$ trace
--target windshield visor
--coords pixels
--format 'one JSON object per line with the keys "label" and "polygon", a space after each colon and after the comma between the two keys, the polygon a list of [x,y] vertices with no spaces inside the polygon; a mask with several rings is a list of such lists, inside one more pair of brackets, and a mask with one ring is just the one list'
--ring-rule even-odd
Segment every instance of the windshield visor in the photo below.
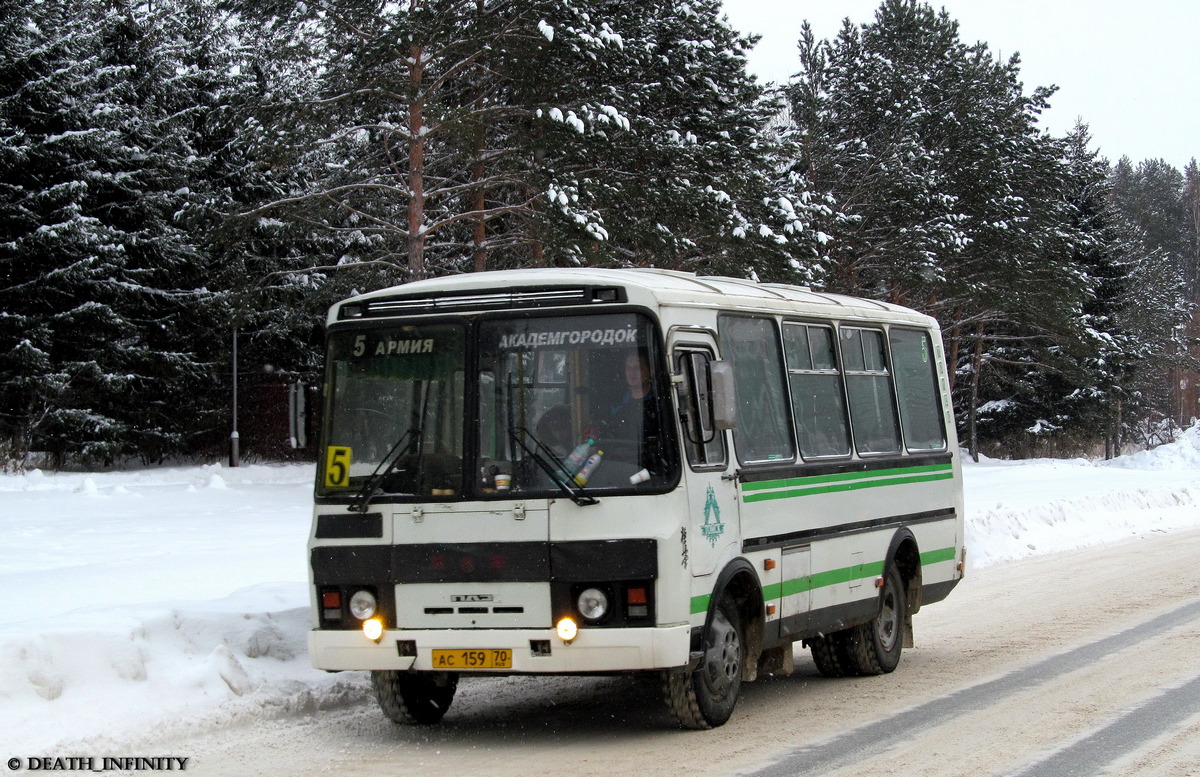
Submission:
{"label": "windshield visor", "polygon": [[642,491],[668,487],[676,476],[669,417],[664,411],[665,389],[654,327],[646,317],[633,313],[483,321],[480,326],[479,416],[480,424],[479,457],[474,468],[485,495],[510,491],[556,493],[582,487],[588,492],[618,489]]}
{"label": "windshield visor", "polygon": [[377,485],[380,493],[417,496],[451,496],[462,492],[463,414],[465,403],[465,330],[459,324],[427,324],[335,332],[330,335],[324,438],[325,448],[318,476],[317,494],[328,496],[357,492],[371,476],[387,472]]}

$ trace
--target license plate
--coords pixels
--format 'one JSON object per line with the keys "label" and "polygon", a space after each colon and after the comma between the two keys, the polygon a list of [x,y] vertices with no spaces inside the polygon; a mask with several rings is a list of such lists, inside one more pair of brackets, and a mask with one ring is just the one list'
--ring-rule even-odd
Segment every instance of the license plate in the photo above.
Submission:
{"label": "license plate", "polygon": [[498,669],[510,669],[512,665],[512,651],[508,649],[470,649],[440,650],[434,649],[432,653],[432,667],[436,670]]}

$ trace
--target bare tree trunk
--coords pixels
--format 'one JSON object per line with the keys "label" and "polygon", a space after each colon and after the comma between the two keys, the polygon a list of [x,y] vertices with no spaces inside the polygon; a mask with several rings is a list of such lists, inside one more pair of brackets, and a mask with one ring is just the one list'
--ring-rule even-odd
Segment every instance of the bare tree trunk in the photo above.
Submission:
{"label": "bare tree trunk", "polygon": [[968,434],[969,444],[968,449],[973,460],[978,462],[979,458],[977,431],[977,413],[980,383],[983,360],[983,343],[984,325],[981,320],[976,326],[976,339],[972,356],[972,378],[970,400],[968,411]]}
{"label": "bare tree trunk", "polygon": [[545,245],[542,241],[538,239],[535,232],[534,238],[531,243],[531,256],[532,266],[537,267],[545,267],[545,257],[544,255]]}
{"label": "bare tree trunk", "polygon": [[487,269],[486,230],[486,218],[484,213],[486,206],[486,189],[482,181],[485,173],[485,165],[482,158],[485,142],[485,129],[481,126],[477,129],[476,142],[476,151],[477,157],[472,166],[471,173],[472,179],[476,184],[472,198],[473,220],[472,239],[473,271],[481,272]]}
{"label": "bare tree trunk", "polygon": [[1121,447],[1122,443],[1121,434],[1121,415],[1122,409],[1121,398],[1117,396],[1117,421],[1112,428],[1112,457],[1121,456]]}
{"label": "bare tree trunk", "polygon": [[[542,239],[542,232],[538,218],[537,207],[532,207],[530,213],[530,218],[527,236],[530,253],[530,262],[532,267],[545,267],[545,244]],[[528,199],[531,203],[535,202],[539,193],[530,186],[526,190]]]}
{"label": "bare tree trunk", "polygon": [[[473,272],[484,272],[487,268],[486,232],[487,222],[485,211],[487,203],[486,188],[483,182],[486,171],[484,156],[487,140],[486,126],[481,118],[475,129],[474,147],[475,159],[471,169],[471,177],[476,187],[472,196],[473,220],[472,231],[472,240]],[[475,99],[476,116],[482,117],[485,97],[483,84],[485,80],[480,76]],[[485,11],[485,0],[476,0],[476,13],[482,15]]]}
{"label": "bare tree trunk", "polygon": [[961,322],[962,315],[961,311],[956,309],[952,314],[954,322],[950,329],[947,345],[947,374],[950,394],[954,391],[961,339]]}
{"label": "bare tree trunk", "polygon": [[424,72],[423,51],[420,44],[414,43],[410,48],[410,85],[412,92],[409,109],[409,125],[410,135],[408,169],[409,197],[408,210],[408,262],[411,280],[424,279],[426,272],[424,254],[425,243],[424,220],[425,215],[424,164],[423,98],[421,91]]}

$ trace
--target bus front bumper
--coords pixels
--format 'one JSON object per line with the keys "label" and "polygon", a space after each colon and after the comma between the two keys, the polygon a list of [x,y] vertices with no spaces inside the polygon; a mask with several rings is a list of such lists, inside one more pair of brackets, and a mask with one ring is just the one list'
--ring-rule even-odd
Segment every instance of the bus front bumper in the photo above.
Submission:
{"label": "bus front bumper", "polygon": [[[437,630],[388,630],[377,642],[370,639],[357,630],[312,630],[308,636],[308,650],[313,667],[326,670],[397,670],[478,672],[488,674],[561,674],[662,669],[686,665],[689,658],[691,627],[685,624],[671,627],[590,629],[582,628],[570,643],[566,643],[551,629]],[[459,665],[448,667],[446,661],[455,657],[442,651],[479,651],[488,662],[500,651],[509,651],[510,665],[477,669]],[[435,651],[439,651],[439,666],[434,665]]]}

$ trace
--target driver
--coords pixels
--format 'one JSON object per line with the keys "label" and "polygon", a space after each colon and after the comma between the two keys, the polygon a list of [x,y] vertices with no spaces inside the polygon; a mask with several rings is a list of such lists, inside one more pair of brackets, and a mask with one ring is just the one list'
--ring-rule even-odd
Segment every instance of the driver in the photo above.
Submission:
{"label": "driver", "polygon": [[623,375],[625,388],[619,400],[609,408],[606,430],[610,436],[635,442],[639,451],[638,461],[641,466],[649,466],[644,453],[647,449],[649,440],[658,436],[657,408],[654,397],[649,358],[645,352],[635,351],[628,354],[623,363]]}
{"label": "driver", "polygon": [[618,402],[612,405],[609,410],[609,422],[610,432],[616,436],[631,439],[640,438],[645,415],[645,407],[651,394],[651,385],[649,361],[645,353],[631,352],[624,360],[623,374],[626,387]]}

